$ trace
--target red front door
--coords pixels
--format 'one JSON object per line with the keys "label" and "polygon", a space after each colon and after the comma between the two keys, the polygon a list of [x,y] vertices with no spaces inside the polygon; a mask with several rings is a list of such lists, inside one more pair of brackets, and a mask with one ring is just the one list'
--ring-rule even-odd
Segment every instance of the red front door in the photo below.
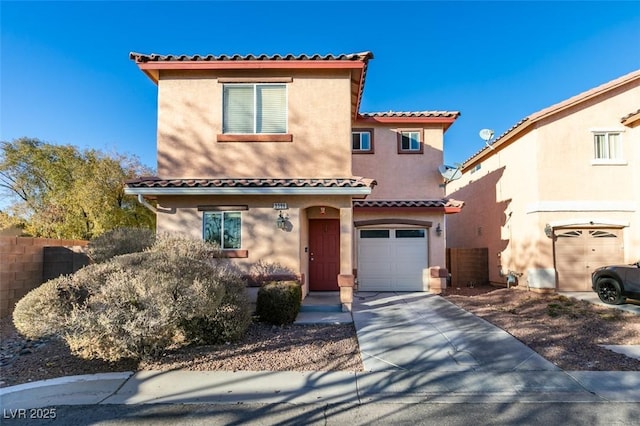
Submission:
{"label": "red front door", "polygon": [[310,291],[338,291],[337,279],[340,269],[340,237],[339,220],[335,219],[309,220],[309,279]]}

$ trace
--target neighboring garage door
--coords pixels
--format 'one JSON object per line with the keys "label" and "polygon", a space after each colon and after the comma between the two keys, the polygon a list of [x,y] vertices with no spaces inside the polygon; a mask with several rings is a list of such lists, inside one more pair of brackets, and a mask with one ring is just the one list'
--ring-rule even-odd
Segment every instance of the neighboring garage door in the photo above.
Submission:
{"label": "neighboring garage door", "polygon": [[423,272],[428,268],[427,241],[427,229],[417,229],[359,229],[358,234],[358,288],[362,291],[423,291]]}
{"label": "neighboring garage door", "polygon": [[555,231],[554,247],[555,257],[555,265],[558,275],[558,290],[565,291],[591,291],[591,273],[597,268],[605,265],[622,263],[624,258],[622,236],[622,229],[591,229],[559,229]]}

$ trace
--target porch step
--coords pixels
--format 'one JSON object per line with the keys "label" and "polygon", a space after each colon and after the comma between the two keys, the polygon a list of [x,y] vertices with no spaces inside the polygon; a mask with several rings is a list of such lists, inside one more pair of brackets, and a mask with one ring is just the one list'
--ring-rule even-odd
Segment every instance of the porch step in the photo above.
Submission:
{"label": "porch step", "polygon": [[300,312],[342,312],[342,304],[330,305],[304,305],[304,301],[300,308]]}
{"label": "porch step", "polygon": [[300,310],[302,312],[342,312],[342,306],[340,302],[339,293],[337,292],[311,292],[302,300],[302,304]]}

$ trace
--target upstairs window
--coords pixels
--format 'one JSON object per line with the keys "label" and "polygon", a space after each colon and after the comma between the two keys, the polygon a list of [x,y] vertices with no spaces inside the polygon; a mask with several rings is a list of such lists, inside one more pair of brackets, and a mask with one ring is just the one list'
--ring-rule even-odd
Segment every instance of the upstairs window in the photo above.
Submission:
{"label": "upstairs window", "polygon": [[287,96],[285,84],[224,84],[223,89],[223,134],[287,134]]}
{"label": "upstairs window", "polygon": [[400,130],[398,133],[398,153],[423,153],[423,146],[420,135],[421,135],[421,132],[417,130]]}
{"label": "upstairs window", "polygon": [[372,129],[354,129],[352,132],[352,151],[355,153],[373,153],[373,133]]}
{"label": "upstairs window", "polygon": [[594,151],[594,163],[605,163],[603,164],[619,163],[623,162],[622,144],[621,133],[618,131],[593,131]]}

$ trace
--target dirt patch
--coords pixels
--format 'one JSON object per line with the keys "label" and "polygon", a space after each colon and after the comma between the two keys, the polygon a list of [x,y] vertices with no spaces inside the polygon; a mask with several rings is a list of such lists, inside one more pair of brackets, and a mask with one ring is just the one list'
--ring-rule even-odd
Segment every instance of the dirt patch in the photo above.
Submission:
{"label": "dirt patch", "polygon": [[556,294],[540,294],[515,288],[509,289],[498,289],[485,286],[478,288],[447,292],[445,296],[449,301],[505,330],[538,353],[564,370],[623,371],[640,371],[640,361],[605,349],[599,345],[640,345],[640,315],[622,311],[614,308],[597,305]]}

